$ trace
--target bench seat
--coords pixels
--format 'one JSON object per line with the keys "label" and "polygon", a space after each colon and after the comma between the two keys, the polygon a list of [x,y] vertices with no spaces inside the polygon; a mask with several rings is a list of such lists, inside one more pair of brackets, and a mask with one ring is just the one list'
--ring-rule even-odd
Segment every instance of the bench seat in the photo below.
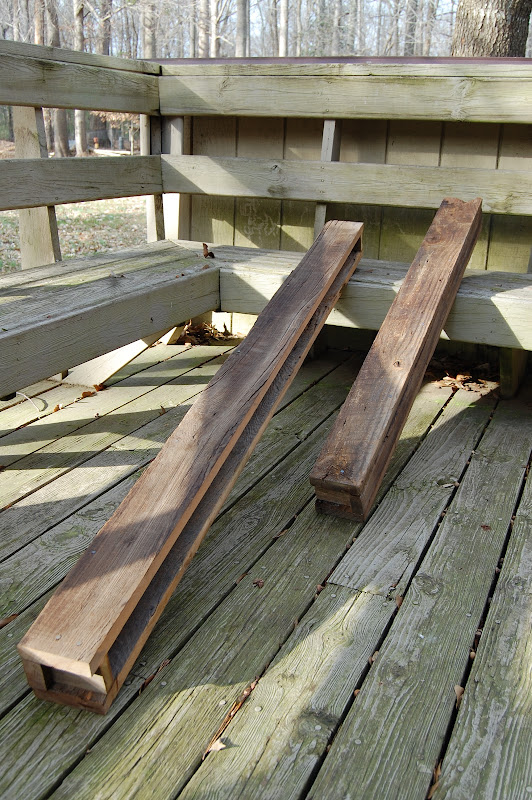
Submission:
{"label": "bench seat", "polygon": [[[213,245],[215,259],[204,260],[201,242],[164,240],[117,253],[71,260],[0,278],[0,306],[2,314],[0,337],[1,396],[134,341],[162,333],[176,325],[208,311],[259,314],[284,279],[302,258],[302,253]],[[442,335],[452,340],[527,350],[532,350],[532,333],[529,323],[532,313],[532,275],[468,270]],[[329,318],[329,325],[378,330],[405,276],[409,265],[364,258]]]}

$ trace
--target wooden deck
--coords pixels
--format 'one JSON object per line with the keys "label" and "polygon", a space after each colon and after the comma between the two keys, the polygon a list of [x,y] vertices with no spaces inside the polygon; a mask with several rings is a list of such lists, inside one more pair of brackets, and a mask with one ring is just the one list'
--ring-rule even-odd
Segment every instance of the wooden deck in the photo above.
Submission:
{"label": "wooden deck", "polygon": [[81,398],[84,388],[43,381],[0,405],[0,618],[5,618],[0,634],[0,795],[11,800],[38,798],[218,798],[437,799],[532,798],[532,638],[530,620],[532,605],[531,483],[526,479],[532,443],[530,386],[512,401],[427,382],[417,397],[370,519],[365,525],[316,514],[309,473],[360,364],[360,356],[334,350],[304,365],[149,640],[122,691],[106,716],[40,702],[29,692],[15,646],[59,581],[88,545],[225,358],[228,345],[192,347],[156,345],[111,379],[107,390]]}

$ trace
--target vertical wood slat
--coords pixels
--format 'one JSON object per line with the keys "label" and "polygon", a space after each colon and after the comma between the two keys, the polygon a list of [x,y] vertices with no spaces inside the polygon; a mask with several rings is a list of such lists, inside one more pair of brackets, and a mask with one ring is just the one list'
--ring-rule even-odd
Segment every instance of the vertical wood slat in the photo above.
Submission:
{"label": "vertical wood slat", "polygon": [[[40,266],[62,260],[54,205],[29,209],[20,209],[19,214],[19,221],[21,264],[23,269]],[[13,106],[13,119],[15,138],[15,158],[47,158],[48,155],[42,108]]]}
{"label": "vertical wood slat", "polygon": [[[205,241],[209,243],[234,245],[235,201],[234,197],[221,197],[193,195],[191,199],[191,215],[190,238],[195,241]],[[194,118],[192,126],[191,141],[191,149],[193,154],[198,155],[236,157],[236,117],[214,117],[208,116]]]}
{"label": "vertical wood slat", "polygon": [[[281,249],[286,250],[304,252],[313,244],[314,236],[315,202],[283,199],[282,207]],[[291,118],[285,120],[285,136],[283,154],[283,158],[287,160],[302,160],[319,161],[321,154],[321,146],[323,135],[323,122],[318,119],[295,119]]]}
{"label": "vertical wood slat", "polygon": [[[528,217],[492,215],[491,234],[487,259],[487,269],[501,269],[501,264],[511,264],[512,271],[525,273],[532,271],[532,250],[531,246],[532,228],[532,218]],[[502,127],[498,157],[497,168],[532,172],[532,144],[529,126],[507,126]],[[508,348],[499,348],[500,392],[502,398],[510,398],[516,394],[525,374],[528,358],[527,351]]]}
{"label": "vertical wood slat", "polygon": [[[237,198],[236,200],[234,244],[238,246],[251,246],[276,250],[280,249],[281,233],[281,212],[282,204],[279,199]],[[279,118],[238,118],[236,157],[249,158],[265,158],[282,159],[284,143],[284,121]]]}
{"label": "vertical wood slat", "polygon": [[[190,235],[190,218],[191,200],[189,195],[176,193],[163,194],[164,219],[165,229],[167,238],[175,240],[180,239],[188,239]],[[181,117],[162,118],[162,139],[161,144],[163,153],[182,155],[189,155],[191,151],[191,127],[190,118]]]}
{"label": "vertical wood slat", "polygon": [[[341,141],[341,121],[331,120],[324,120],[321,156],[321,162],[332,162],[339,161]],[[326,221],[327,203],[317,203],[315,212],[314,233],[314,239],[318,236]]]}
{"label": "vertical wood slat", "polygon": [[[437,122],[391,120],[388,129],[385,163],[409,166],[424,166],[437,167],[439,163],[442,124]],[[427,209],[401,208],[385,207],[382,212],[382,224],[379,251],[379,259],[407,262],[412,261],[434,216],[434,211]]]}
{"label": "vertical wood slat", "polygon": [[[140,115],[140,149],[141,155],[160,155],[162,151],[161,142],[161,125],[160,118],[147,115]],[[165,229],[163,213],[163,202],[161,194],[155,194],[146,196],[146,211],[147,241],[149,242],[161,240],[165,238]]]}

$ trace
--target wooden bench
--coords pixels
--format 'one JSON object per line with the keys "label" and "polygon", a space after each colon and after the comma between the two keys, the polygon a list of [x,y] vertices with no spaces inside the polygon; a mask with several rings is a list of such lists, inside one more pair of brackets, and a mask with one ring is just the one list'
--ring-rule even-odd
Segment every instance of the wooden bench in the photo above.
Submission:
{"label": "wooden bench", "polygon": [[[529,273],[532,202],[529,189],[532,67],[526,60],[378,60],[329,63],[306,59],[297,64],[188,61],[159,65],[2,41],[0,48],[0,102],[17,106],[18,159],[0,163],[3,189],[0,209],[21,209],[21,235],[27,264],[48,264],[59,257],[53,209],[56,204],[148,194],[148,245],[137,252],[77,260],[0,280],[6,316],[0,336],[1,394],[132,342],[144,343],[168,328],[206,310],[257,314],[328,218],[357,219],[365,223],[364,259],[329,322],[347,328],[378,329],[401,280],[444,194],[467,200],[481,195],[485,212],[480,240],[444,332],[452,340],[500,346],[503,393],[514,392],[532,344],[529,326],[531,279]],[[142,155],[128,158],[45,159],[39,117],[43,106],[142,113]],[[202,271],[201,241],[212,246],[216,258]],[[118,366],[129,357],[126,352],[115,360]]]}

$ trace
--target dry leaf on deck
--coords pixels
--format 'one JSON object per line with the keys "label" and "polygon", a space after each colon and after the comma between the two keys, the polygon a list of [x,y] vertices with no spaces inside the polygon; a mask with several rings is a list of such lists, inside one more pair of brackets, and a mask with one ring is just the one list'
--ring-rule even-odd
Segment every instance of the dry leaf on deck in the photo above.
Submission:
{"label": "dry leaf on deck", "polygon": [[256,579],[253,581],[253,585],[259,588],[263,588],[264,584],[264,580],[260,579]]}
{"label": "dry leaf on deck", "polygon": [[209,748],[206,752],[206,754],[212,752],[220,751],[224,749],[226,749],[226,745],[224,744],[222,739],[217,739],[216,741],[212,743]]}
{"label": "dry leaf on deck", "polygon": [[81,395],[81,398],[85,398],[93,396],[96,393],[88,390],[87,391],[83,391]]}
{"label": "dry leaf on deck", "polygon": [[458,709],[460,706],[463,694],[464,694],[464,688],[458,685],[455,685],[454,688],[456,695],[456,708]]}
{"label": "dry leaf on deck", "polygon": [[2,619],[0,619],[0,629],[6,626],[19,616],[16,612]]}

